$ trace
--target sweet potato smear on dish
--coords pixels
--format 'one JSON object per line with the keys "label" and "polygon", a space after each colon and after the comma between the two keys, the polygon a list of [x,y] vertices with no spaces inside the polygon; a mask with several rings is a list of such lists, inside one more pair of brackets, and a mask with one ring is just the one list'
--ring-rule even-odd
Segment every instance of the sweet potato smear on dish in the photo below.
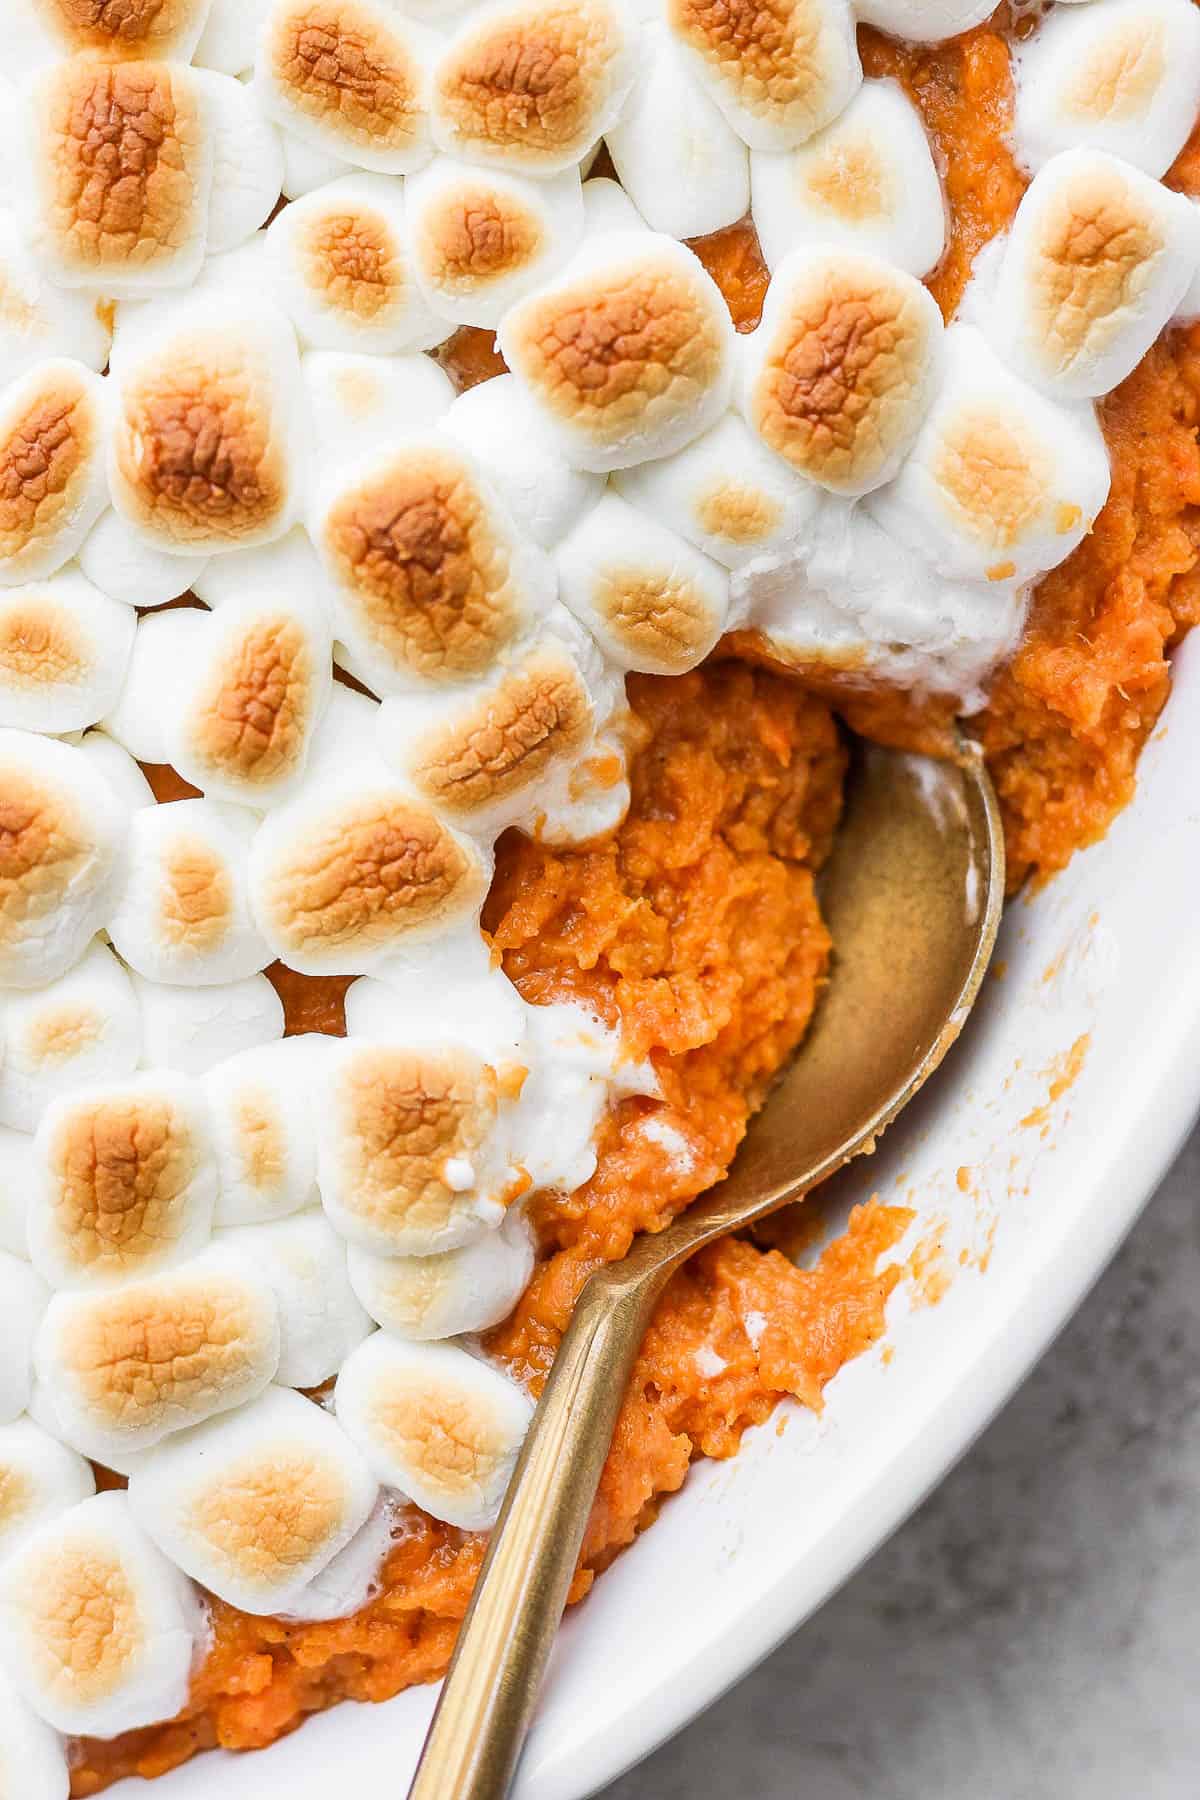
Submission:
{"label": "sweet potato smear on dish", "polygon": [[[542,1255],[528,1292],[488,1347],[537,1390],[589,1270],[624,1252],[636,1231],[658,1227],[721,1174],[771,1076],[804,1034],[831,955],[813,886],[839,814],[843,760],[835,710],[857,729],[892,743],[937,744],[949,715],[884,691],[863,691],[813,668],[785,676],[728,659],[671,682],[635,677],[629,691],[641,734],[629,819],[610,842],[555,853],[512,833],[502,843],[485,922],[512,978],[530,1001],[575,994],[622,1024],[635,1054],[654,1060],[664,1098],[628,1100],[602,1126],[595,1177],[569,1199],[543,1195],[533,1205]],[[1004,807],[1013,885],[1063,867],[1074,849],[1099,837],[1132,793],[1137,755],[1165,703],[1171,645],[1200,615],[1200,329],[1170,334],[1101,409],[1114,467],[1111,497],[1089,539],[1037,589],[1024,642],[972,727],[983,745]],[[701,1255],[674,1281],[658,1313],[628,1394],[585,1545],[574,1598],[653,1515],[697,1454],[724,1455],[788,1393],[815,1407],[831,1375],[879,1337],[895,1272],[876,1267],[909,1223],[906,1210],[869,1204],[808,1272],[746,1241],[728,1241]],[[215,1641],[180,1720],[111,1742],[76,1745],[72,1794],[92,1795],[122,1774],[158,1775],[202,1748],[263,1746],[339,1698],[380,1699],[442,1672],[481,1557],[483,1541],[410,1510],[400,1519],[381,1594],[356,1617],[330,1624],[285,1625],[214,1604]],[[952,225],[949,249],[930,286],[947,313],[957,304],[978,248],[1009,223],[1024,186],[1007,144],[1012,96],[1004,9],[992,26],[933,49],[904,48],[863,30],[866,73],[897,76],[922,110],[943,172]],[[766,276],[750,227],[736,226],[696,246],[725,293],[740,330],[756,323]],[[343,984],[312,982],[276,971],[291,1030],[340,1030]],[[501,369],[490,332],[460,331],[442,358],[462,387]],[[1200,196],[1200,135],[1178,159],[1172,183]],[[755,658],[757,646],[738,640],[725,648]]]}

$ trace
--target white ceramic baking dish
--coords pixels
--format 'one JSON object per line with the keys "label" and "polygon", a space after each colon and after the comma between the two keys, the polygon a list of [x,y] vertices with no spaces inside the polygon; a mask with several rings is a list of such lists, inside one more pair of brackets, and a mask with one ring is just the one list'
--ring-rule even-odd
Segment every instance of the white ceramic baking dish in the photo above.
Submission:
{"label": "white ceramic baking dish", "polygon": [[[874,1190],[917,1206],[919,1219],[897,1254],[942,1239],[923,1283],[906,1282],[892,1298],[887,1341],[832,1382],[819,1420],[793,1406],[747,1437],[741,1456],[726,1464],[700,1463],[654,1527],[617,1562],[565,1624],[519,1782],[520,1800],[576,1800],[602,1786],[688,1721],[799,1625],[896,1528],[1007,1399],[1102,1269],[1179,1147],[1200,1097],[1200,640],[1195,636],[1176,659],[1176,688],[1165,721],[1143,755],[1139,795],[1105,840],[1031,901],[1010,907],[997,955],[1007,969],[988,983],[969,1029],[934,1082],[877,1153],[840,1178],[830,1224]],[[240,1758],[205,1756],[150,1789],[129,1781],[112,1791],[124,1800],[328,1800],[331,1793],[392,1800],[403,1793],[433,1702],[427,1688],[377,1708],[341,1706],[267,1752]],[[1057,1099],[1075,1045],[1083,1063]]]}

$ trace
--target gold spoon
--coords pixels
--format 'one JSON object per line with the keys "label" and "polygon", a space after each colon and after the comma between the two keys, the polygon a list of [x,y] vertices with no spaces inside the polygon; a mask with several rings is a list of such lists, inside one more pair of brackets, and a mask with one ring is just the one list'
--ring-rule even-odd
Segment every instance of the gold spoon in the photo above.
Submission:
{"label": "gold spoon", "polygon": [[1004,897],[1004,850],[996,798],[976,747],[965,745],[953,764],[862,746],[848,786],[846,811],[819,889],[835,949],[832,975],[802,1048],[752,1123],[728,1177],[658,1234],[639,1237],[626,1257],[593,1273],[581,1294],[528,1433],[431,1724],[408,1800],[500,1800],[508,1791],[530,1722],[626,1387],[655,1304],[671,1274],[698,1249],[798,1199],[854,1156],[867,1151],[943,1059],[971,1009],[992,952]]}

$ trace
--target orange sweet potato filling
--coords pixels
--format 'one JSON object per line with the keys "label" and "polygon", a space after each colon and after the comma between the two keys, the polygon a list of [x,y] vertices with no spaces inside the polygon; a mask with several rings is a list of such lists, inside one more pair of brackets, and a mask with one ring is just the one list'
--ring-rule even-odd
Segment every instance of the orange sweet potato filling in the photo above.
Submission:
{"label": "orange sweet potato filling", "polygon": [[[549,852],[512,833],[502,843],[485,921],[515,983],[533,1001],[575,993],[615,1018],[660,1071],[664,1102],[626,1101],[602,1127],[597,1174],[578,1194],[534,1203],[543,1253],[529,1290],[489,1347],[536,1390],[589,1270],[674,1214],[724,1170],[772,1074],[804,1033],[831,954],[812,886],[839,813],[842,756],[834,714],[880,740],[935,747],[945,741],[949,712],[812,667],[785,678],[743,662],[722,662],[673,682],[638,677],[629,687],[642,732],[629,819],[611,843],[575,852]],[[984,747],[1003,805],[1014,886],[1062,867],[1076,848],[1099,837],[1132,792],[1136,759],[1169,691],[1168,650],[1200,613],[1200,454],[1197,449],[1200,330],[1162,342],[1102,409],[1114,470],[1112,496],[1090,539],[1037,590],[1024,643],[973,727]],[[896,1270],[875,1271],[911,1215],[872,1202],[808,1272],[749,1242],[728,1241],[699,1256],[669,1287],[625,1402],[575,1583],[574,1599],[680,1485],[695,1454],[723,1456],[788,1393],[816,1407],[826,1381],[879,1335]],[[92,1795],[122,1774],[158,1775],[206,1746],[260,1747],[340,1698],[381,1699],[443,1670],[481,1558],[482,1541],[408,1509],[398,1528],[381,1596],[352,1620],[292,1627],[215,1605],[215,1642],[180,1720],[108,1743],[77,1744],[72,1795]],[[1010,220],[1024,185],[1006,147],[1012,91],[1003,10],[994,23],[949,45],[918,51],[860,32],[867,73],[896,75],[917,102],[940,154],[951,213],[951,246],[930,286],[948,314],[957,302],[977,249]],[[752,230],[740,225],[697,244],[744,331],[757,320],[767,279]],[[340,1031],[343,983],[312,982],[275,969],[291,1030]],[[490,334],[462,331],[442,358],[463,387],[502,369]],[[1200,133],[1172,172],[1176,185],[1200,195]],[[650,1111],[673,1124],[687,1148],[671,1155],[644,1127]],[[707,1346],[726,1364],[716,1379],[701,1377],[695,1353]],[[764,646],[742,638],[725,649],[758,664]],[[745,1327],[751,1312],[769,1320],[756,1344]],[[179,792],[167,772],[156,772],[160,798]]]}

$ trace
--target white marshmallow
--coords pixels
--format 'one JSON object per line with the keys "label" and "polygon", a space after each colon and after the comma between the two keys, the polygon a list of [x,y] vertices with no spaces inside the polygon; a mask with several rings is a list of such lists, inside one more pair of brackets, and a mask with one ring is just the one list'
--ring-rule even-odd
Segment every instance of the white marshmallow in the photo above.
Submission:
{"label": "white marshmallow", "polygon": [[439,39],[384,0],[323,0],[314,31],[312,0],[273,0],[256,49],[254,85],[259,105],[270,118],[316,150],[366,169],[391,174],[410,172],[428,162],[432,149],[429,132],[430,74]]}
{"label": "white marshmallow", "polygon": [[49,358],[36,364],[0,392],[0,587],[51,576],[77,553],[107,503],[105,455],[109,413],[106,383],[81,363],[64,358]]}
{"label": "white marshmallow", "polygon": [[[19,1548],[39,1524],[64,1512],[96,1492],[94,1473],[86,1460],[50,1435],[31,1419],[24,1416],[0,1427],[0,1495],[4,1496],[0,1517],[0,1563]],[[0,1793],[7,1791],[0,1773]],[[0,1749],[0,1772],[4,1765]]]}
{"label": "white marshmallow", "polygon": [[713,648],[726,625],[729,602],[728,573],[663,524],[637,510],[613,492],[608,492],[564,540],[557,553],[562,601],[596,638],[605,654],[620,667],[674,675],[697,665]]}
{"label": "white marshmallow", "polygon": [[249,1257],[226,1243],[215,1243],[184,1264],[114,1288],[55,1294],[38,1332],[35,1355],[38,1379],[50,1397],[58,1431],[75,1449],[110,1468],[133,1467],[128,1457],[159,1443],[166,1436],[247,1403],[261,1393],[274,1376],[279,1354],[279,1325],[273,1291]]}
{"label": "white marshmallow", "polygon": [[145,1063],[152,1068],[173,1069],[199,1077],[224,1059],[283,1037],[284,1009],[275,988],[263,973],[224,984],[199,988],[158,984],[133,974],[133,985],[141,1008]]}
{"label": "white marshmallow", "polygon": [[455,398],[442,420],[443,429],[477,459],[521,530],[527,532],[543,548],[552,548],[580,516],[600,498],[604,478],[571,467],[540,428],[536,413],[521,385],[510,373],[478,383]]}
{"label": "white marshmallow", "polygon": [[3,1354],[0,1358],[0,1425],[16,1420],[28,1406],[32,1388],[34,1347],[50,1297],[46,1284],[28,1262],[0,1250],[0,1317],[3,1321]]}
{"label": "white marshmallow", "polygon": [[992,0],[853,0],[859,20],[901,39],[925,43],[939,42],[964,32],[983,22],[995,10]]}
{"label": "white marshmallow", "polygon": [[73,969],[46,986],[33,991],[0,993],[0,1041],[4,1045],[0,1074],[0,1123],[22,1132],[33,1132],[50,1100],[97,1079],[118,1079],[135,1071],[141,1054],[141,1016],[125,969],[103,942],[96,938]]}
{"label": "white marshmallow", "polygon": [[90,939],[105,925],[124,875],[124,812],[112,789],[88,757],[77,748],[33,733],[0,730],[0,790],[6,805],[5,891],[0,908],[0,987],[36,988],[56,979],[78,961]]}
{"label": "white marshmallow", "polygon": [[1081,146],[1111,152],[1156,178],[1165,174],[1188,138],[1200,110],[1200,15],[1191,0],[1101,0],[1073,11],[1056,7],[1034,35],[1015,48],[1016,103],[1013,142],[1019,160],[1034,172],[1059,151]]}
{"label": "white marshmallow", "polygon": [[338,775],[347,763],[374,759],[377,753],[377,723],[380,707],[378,701],[335,679],[328,705],[312,741],[306,774],[311,783]]}
{"label": "white marshmallow", "polygon": [[1038,173],[1019,206],[1002,260],[986,330],[997,350],[1029,382],[1062,399],[1090,398],[1109,392],[1131,372],[1178,308],[1200,260],[1200,217],[1187,197],[1172,192],[1131,166],[1097,150],[1076,150],[1057,155]]}
{"label": "white marshmallow", "polygon": [[672,456],[617,473],[612,482],[616,492],[646,515],[682,535],[716,561],[733,570],[804,535],[811,526],[823,498],[820,489],[789,468],[759,440],[739,415],[729,412],[705,434]]}
{"label": "white marshmallow", "polygon": [[[182,64],[142,62],[111,65],[83,55],[52,63],[23,93],[27,179],[20,194],[23,222],[39,265],[56,285],[120,297],[188,286],[199,273],[205,252],[214,158],[213,136],[203,78]],[[147,165],[143,135],[146,114],[153,116],[161,136]],[[100,156],[93,131],[102,128],[108,157]],[[81,128],[81,121],[103,121],[91,130]]]}
{"label": "white marshmallow", "polygon": [[207,615],[200,608],[180,607],[139,619],[122,691],[104,721],[104,730],[138,762],[162,765],[170,762],[175,747],[174,730],[182,710],[190,675],[202,653]]}
{"label": "white marshmallow", "polygon": [[45,1110],[33,1142],[35,1188],[27,1220],[30,1256],[39,1273],[54,1286],[98,1286],[151,1274],[200,1250],[209,1240],[217,1188],[217,1168],[210,1125],[199,1085],[157,1068],[140,1075],[100,1082],[54,1099]]}
{"label": "white marshmallow", "polygon": [[362,1344],[344,1364],[335,1389],[337,1417],[381,1481],[399,1490],[433,1516],[468,1530],[485,1529],[494,1523],[533,1412],[532,1401],[512,1380],[455,1345],[407,1343],[379,1332]]}
{"label": "white marshmallow", "polygon": [[345,480],[347,466],[388,451],[413,432],[436,424],[454,400],[454,388],[448,376],[428,356],[414,355],[388,357],[315,351],[303,359],[303,377],[312,414],[319,469],[327,481]]}
{"label": "white marshmallow", "polygon": [[584,220],[580,178],[576,168],[536,180],[503,168],[485,169],[441,156],[407,181],[405,195],[415,273],[429,307],[443,318],[474,326],[496,326],[509,306],[555,275],[573,254],[583,234]]}
{"label": "white marshmallow", "polygon": [[694,81],[681,48],[664,25],[647,27],[639,52],[639,71],[631,95],[617,122],[607,132],[606,141],[620,180],[647,223],[655,230],[679,239],[699,237],[732,224],[744,216],[750,204],[750,167],[746,147],[705,89]]}
{"label": "white marshmallow", "polygon": [[215,153],[207,231],[207,252],[210,256],[234,249],[264,225],[281,196],[284,167],[282,142],[277,128],[262,115],[250,88],[224,74],[197,71],[194,77],[205,100]]}
{"label": "white marshmallow", "polygon": [[818,247],[793,251],[777,268],[767,294],[760,325],[743,343],[739,404],[753,430],[798,473],[834,492],[856,498],[891,479],[911,447],[934,395],[941,367],[944,328],[940,311],[928,291],[912,276],[866,251]]}
{"label": "white marshmallow", "polygon": [[430,1257],[384,1257],[351,1245],[348,1253],[351,1285],[366,1309],[378,1323],[402,1338],[426,1341],[486,1330],[507,1317],[527,1285],[535,1263],[532,1233],[524,1217],[514,1209],[499,1229],[461,1248]]}
{"label": "white marshmallow", "polygon": [[309,527],[334,592],[334,632],[345,652],[346,666],[376,694],[397,693],[430,684],[441,686],[479,676],[537,625],[554,598],[554,569],[544,553],[519,533],[498,495],[471,455],[437,430],[395,438],[389,452],[359,466],[347,480],[317,496]]}
{"label": "white marshmallow", "polygon": [[319,1125],[318,1180],[325,1210],[338,1230],[353,1243],[383,1255],[428,1255],[454,1249],[478,1239],[503,1221],[507,1204],[525,1190],[529,1181],[514,1160],[511,1133],[515,1102],[525,1070],[519,1063],[496,1065],[443,1032],[431,1042],[408,1044],[394,1031],[392,1043],[355,1042],[343,1046],[332,1071]]}
{"label": "white marshmallow", "polygon": [[[0,210],[0,389],[27,372],[44,359],[71,356],[92,370],[102,371],[107,361],[112,333],[105,308],[92,296],[57,287],[40,272],[25,241],[15,214],[5,207]],[[0,105],[8,103],[0,95]]]}
{"label": "white marshmallow", "polygon": [[284,153],[283,194],[290,201],[296,201],[317,188],[353,172],[353,167],[349,162],[316,149],[290,131],[280,127],[280,135]]}
{"label": "white marshmallow", "polygon": [[544,426],[563,455],[577,466],[603,473],[677,450],[710,426],[727,407],[732,386],[735,333],[729,311],[717,286],[689,248],[664,235],[635,231],[603,231],[586,241],[566,269],[545,287],[514,307],[502,321],[497,340],[506,362],[525,387]]}
{"label": "white marshmallow", "polygon": [[865,81],[846,111],[804,145],[781,153],[755,152],[750,159],[753,219],[767,266],[773,270],[788,253],[803,245],[836,243],[870,251],[916,276],[924,276],[942,259],[946,236],[946,206],[922,119],[897,82],[889,80]]}
{"label": "white marshmallow", "polygon": [[380,353],[426,350],[444,341],[454,329],[448,314],[439,318],[417,281],[411,228],[411,187],[385,176],[354,173],[328,182],[282,210],[266,234],[276,297],[293,320],[303,345],[334,351]]}
{"label": "white marshmallow", "polygon": [[70,1772],[66,1746],[62,1739],[21,1697],[6,1677],[0,1675],[0,1792],[24,1800],[69,1800]]}
{"label": "white marshmallow", "polygon": [[624,188],[617,182],[607,177],[594,177],[584,180],[582,190],[586,236],[590,239],[608,231],[649,230],[648,225]]}
{"label": "white marshmallow", "polygon": [[172,1561],[216,1596],[254,1616],[283,1612],[368,1520],[379,1489],[364,1459],[335,1420],[317,1404],[279,1388],[269,1388],[257,1400],[231,1414],[175,1436],[135,1470],[129,1485],[129,1508],[147,1534]]}
{"label": "white marshmallow", "polygon": [[26,1218],[34,1181],[33,1140],[31,1135],[0,1126],[0,1250],[27,1261],[29,1255]]}
{"label": "white marshmallow", "polygon": [[84,575],[109,597],[132,608],[155,608],[179,597],[191,588],[207,565],[207,556],[192,557],[167,554],[143,537],[111,506],[101,515],[79,551],[79,562]]}
{"label": "white marshmallow", "polygon": [[863,77],[855,40],[854,18],[848,0],[798,0],[767,15],[744,15],[736,19],[691,0],[667,0],[666,16],[691,73],[704,86],[739,137],[755,150],[784,150],[803,142],[845,110]]}
{"label": "white marshmallow", "polygon": [[222,1240],[247,1253],[273,1288],[279,1313],[281,1345],[276,1381],[288,1388],[316,1389],[335,1375],[348,1354],[375,1328],[357,1297],[348,1277],[346,1246],[319,1208],[289,1218],[241,1227],[222,1234]]}
{"label": "white marshmallow", "polygon": [[197,47],[194,60],[199,67],[214,69],[224,74],[238,76],[247,73],[253,66],[258,35],[269,10],[271,0],[211,0],[208,16]]}
{"label": "white marshmallow", "polygon": [[493,965],[487,948],[478,936],[473,955],[462,957],[452,975],[421,993],[422,970],[414,966],[399,979],[365,977],[350,984],[343,1003],[348,1038],[366,1039],[386,1045],[395,1044],[398,1034],[419,1032],[421,1042],[436,1045],[441,1036],[461,1043],[492,1065],[526,1061],[523,1053],[530,1010],[501,968]]}
{"label": "white marshmallow", "polygon": [[140,808],[154,803],[154,795],[149,783],[137,763],[125,749],[103,731],[97,729],[84,734],[77,745],[83,755],[103,777],[128,821],[129,816]]}
{"label": "white marshmallow", "polygon": [[302,1591],[292,1597],[286,1609],[281,1609],[287,1618],[309,1621],[329,1621],[351,1616],[366,1606],[379,1590],[386,1561],[396,1537],[402,1535],[402,1527],[396,1531],[396,1520],[399,1504],[395,1496],[381,1492],[369,1518],[350,1541]]}
{"label": "white marshmallow", "polygon": [[135,1522],[126,1493],[108,1492],[97,1495],[42,1525],[0,1571],[0,1651],[10,1679],[41,1717],[63,1733],[107,1737],[173,1717],[186,1701],[194,1650],[202,1634],[202,1614],[187,1579],[165,1559]]}
{"label": "white marshmallow", "polygon": [[946,370],[942,390],[899,477],[869,500],[869,509],[886,531],[924,557],[942,574],[954,580],[1027,581],[1062,562],[1089,531],[1109,492],[1110,470],[1103,437],[1091,406],[1065,406],[1046,399],[1002,365],[976,330],[956,325],[946,335]]}
{"label": "white marshmallow", "polygon": [[247,887],[247,866],[254,824],[245,812],[207,800],[188,799],[146,808],[132,817],[126,882],[108,927],[115,948],[136,973],[151,981],[191,987],[212,987],[239,981],[262,970],[273,958],[253,923]]}
{"label": "white marshmallow", "polygon": [[316,1109],[319,1104],[327,1040],[313,1035],[284,1039],[221,1061],[203,1079],[212,1122],[220,1177],[215,1219],[221,1227],[262,1224],[300,1211],[320,1200],[316,1188]]}
{"label": "white marshmallow", "polygon": [[58,734],[84,729],[110,710],[120,693],[132,648],[136,620],[132,610],[107,597],[75,568],[67,568],[44,581],[0,589],[0,726]]}
{"label": "white marshmallow", "polygon": [[253,305],[235,291],[228,296],[205,289],[139,325],[132,347],[114,360],[116,411],[109,452],[109,478],[114,506],[142,535],[164,552],[191,556],[267,543],[283,535],[296,520],[307,475],[308,435],[294,333],[280,310],[263,298]]}
{"label": "white marshmallow", "polygon": [[432,82],[432,130],[439,150],[482,164],[500,163],[538,177],[559,173],[578,162],[618,119],[635,73],[637,36],[618,0],[578,0],[568,10],[555,0],[492,0],[470,11],[438,58]]}

